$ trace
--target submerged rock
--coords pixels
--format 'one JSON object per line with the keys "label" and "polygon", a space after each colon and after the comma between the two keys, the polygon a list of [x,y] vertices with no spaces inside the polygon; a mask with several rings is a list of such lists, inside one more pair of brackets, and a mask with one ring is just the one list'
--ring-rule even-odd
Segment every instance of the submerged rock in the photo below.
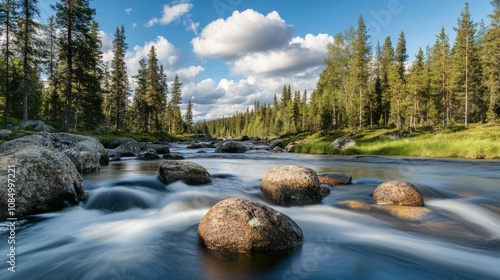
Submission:
{"label": "submerged rock", "polygon": [[332,187],[338,186],[341,185],[352,184],[352,178],[350,175],[342,173],[334,172],[330,172],[326,173],[319,173],[318,176],[319,180],[321,184],[326,184]]}
{"label": "submerged rock", "polygon": [[348,201],[344,201],[337,204],[338,206],[353,210],[372,211],[376,211],[380,213],[387,214],[396,218],[407,221],[422,221],[424,217],[425,217],[433,212],[430,209],[423,207],[399,206],[395,205],[371,205],[361,201],[350,200]]}
{"label": "submerged rock", "polygon": [[208,248],[222,251],[239,252],[272,251],[288,249],[292,248],[300,244],[303,240],[303,233],[299,226],[289,217],[265,205],[240,198],[229,198],[218,203],[211,208],[201,221],[198,227],[198,235],[203,242]]}
{"label": "submerged rock", "polygon": [[111,188],[101,188],[94,191],[84,206],[87,209],[95,209],[113,212],[125,211],[134,208],[140,208],[144,209],[153,207],[156,202],[153,195],[142,191],[124,187],[115,187]]}
{"label": "submerged rock", "polygon": [[198,185],[211,183],[212,181],[211,177],[208,171],[202,166],[193,162],[183,161],[169,160],[165,161],[160,165],[157,177],[164,183],[169,184],[176,181],[182,181],[189,185]]}
{"label": "submerged rock", "polygon": [[215,153],[245,153],[247,149],[245,146],[239,143],[232,141],[228,141],[230,142],[224,142],[220,147],[215,150]]}
{"label": "submerged rock", "polygon": [[331,192],[331,191],[328,187],[320,186],[321,191],[321,195],[325,197],[326,196],[328,196]]}
{"label": "submerged rock", "polygon": [[68,156],[74,163],[79,172],[86,173],[98,171],[100,167],[109,164],[108,152],[100,142],[95,137],[77,135],[68,133],[57,133],[39,132],[32,135],[25,136],[17,139],[6,142],[0,145],[0,152],[22,147],[35,146],[45,147],[53,150],[61,152]]}
{"label": "submerged rock", "polygon": [[374,190],[373,195],[373,202],[376,204],[392,205],[409,206],[424,206],[424,200],[422,195],[415,186],[409,183],[405,182],[394,181],[390,181],[384,183],[380,185]]}
{"label": "submerged rock", "polygon": [[168,153],[170,154],[164,154],[162,158],[168,160],[181,160],[186,159],[183,156],[177,153],[171,153],[173,154]]}
{"label": "submerged rock", "polygon": [[[0,219],[5,219],[9,217],[21,218],[29,215],[60,210],[70,205],[74,205],[85,198],[85,193],[82,178],[78,172],[73,162],[63,153],[59,152],[43,147],[34,145],[9,150],[0,154],[0,180],[5,185],[0,188],[0,205],[3,205],[0,210]],[[13,179],[11,187],[14,191],[15,206],[14,215],[8,213],[9,194],[8,179]],[[15,172],[13,172],[11,166],[15,165]]]}
{"label": "submerged rock", "polygon": [[260,185],[261,190],[273,201],[281,205],[285,206],[304,205],[317,203],[321,201],[322,197],[320,185],[318,177],[315,171],[309,168],[298,166],[287,165],[273,168],[265,174]]}
{"label": "submerged rock", "polygon": [[331,146],[341,150],[350,148],[356,146],[356,142],[353,139],[349,138],[339,137],[341,138],[338,138],[333,142],[329,145]]}
{"label": "submerged rock", "polygon": [[141,150],[138,155],[137,158],[139,160],[154,160],[159,159],[161,158],[157,152],[157,151],[151,148],[146,148],[148,149]]}

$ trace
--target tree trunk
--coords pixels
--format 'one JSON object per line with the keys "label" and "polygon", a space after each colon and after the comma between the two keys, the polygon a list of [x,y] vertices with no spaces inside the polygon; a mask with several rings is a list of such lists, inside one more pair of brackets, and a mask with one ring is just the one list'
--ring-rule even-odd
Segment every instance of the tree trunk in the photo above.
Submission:
{"label": "tree trunk", "polygon": [[25,28],[24,39],[24,44],[23,67],[23,121],[27,121],[28,119],[28,77],[29,73],[28,68],[28,47],[29,39],[28,41],[29,34],[28,36],[29,28],[29,13],[27,0],[24,0],[24,7],[26,12],[25,17],[25,23],[24,30]]}

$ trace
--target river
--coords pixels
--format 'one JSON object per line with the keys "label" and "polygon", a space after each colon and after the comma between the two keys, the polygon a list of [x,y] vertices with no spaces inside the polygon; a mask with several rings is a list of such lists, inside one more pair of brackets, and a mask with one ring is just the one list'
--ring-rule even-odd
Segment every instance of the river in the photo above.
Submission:
{"label": "river", "polygon": [[[366,156],[329,156],[286,153],[276,154],[265,151],[251,151],[244,154],[215,154],[213,149],[206,149],[202,155],[179,144],[171,151],[181,153],[188,160],[202,165],[213,175],[213,183],[196,187],[177,182],[166,187],[155,177],[161,161],[139,161],[127,158],[119,162],[113,162],[98,173],[85,175],[84,182],[89,198],[86,202],[59,212],[36,215],[19,222],[16,234],[16,273],[9,272],[5,260],[0,273],[0,279],[296,279],[500,279],[500,161],[488,161]],[[267,253],[239,254],[220,253],[206,249],[200,242],[196,232],[198,224],[209,208],[219,201],[231,197],[240,197],[267,204],[292,218],[303,230],[305,239],[302,245],[290,251]],[[318,172],[342,172],[353,176],[353,185],[331,188],[331,194],[318,205],[286,208],[270,204],[262,195],[259,188],[260,180],[269,169],[281,165],[299,165],[309,167]],[[381,183],[390,180],[410,181],[424,194],[427,213],[414,215],[380,209],[350,209],[342,202],[352,200],[370,203],[373,190]],[[0,230],[0,252],[8,252],[6,226]]]}

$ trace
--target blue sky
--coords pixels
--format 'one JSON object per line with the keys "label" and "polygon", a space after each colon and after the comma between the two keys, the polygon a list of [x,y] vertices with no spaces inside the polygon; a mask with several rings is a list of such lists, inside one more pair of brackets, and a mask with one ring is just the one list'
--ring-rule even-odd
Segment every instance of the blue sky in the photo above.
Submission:
{"label": "blue sky", "polygon": [[[436,34],[444,26],[452,44],[455,36],[453,29],[466,1],[452,0],[350,0],[341,1],[249,0],[93,0],[90,5],[97,10],[96,19],[100,25],[105,62],[112,59],[111,44],[116,28],[124,24],[128,44],[127,63],[130,77],[136,73],[139,60],[146,55],[152,45],[156,47],[160,63],[164,64],[170,82],[177,73],[183,83],[183,101],[193,100],[195,120],[210,119],[234,114],[237,110],[243,111],[257,100],[271,104],[274,93],[280,93],[284,84],[291,84],[293,90],[312,92],[323,67],[322,60],[326,53],[325,47],[334,35],[356,25],[358,17],[362,13],[369,28],[373,47],[390,35],[395,47],[400,31],[405,32],[410,60],[418,50],[434,43]],[[483,20],[488,24],[487,15],[493,11],[488,0],[471,0],[470,10],[475,22]],[[39,0],[43,20],[54,12],[49,7],[56,0]]]}

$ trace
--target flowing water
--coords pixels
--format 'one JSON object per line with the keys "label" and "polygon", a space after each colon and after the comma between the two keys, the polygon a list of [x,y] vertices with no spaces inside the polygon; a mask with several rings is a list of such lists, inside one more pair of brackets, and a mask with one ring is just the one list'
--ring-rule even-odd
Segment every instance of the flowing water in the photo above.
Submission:
{"label": "flowing water", "polygon": [[[59,212],[33,216],[18,223],[16,235],[16,273],[9,272],[4,261],[0,279],[291,279],[500,279],[500,161],[475,161],[366,156],[323,156],[286,153],[274,154],[267,151],[253,151],[242,154],[214,154],[212,149],[205,149],[207,153],[199,154],[180,146],[170,150],[183,154],[187,160],[201,164],[213,175],[213,184],[195,187],[178,182],[165,187],[155,176],[162,161],[143,162],[130,159],[112,163],[97,173],[84,176],[84,183],[90,198],[85,202]],[[302,245],[290,251],[269,253],[231,254],[208,250],[200,243],[196,232],[198,224],[209,208],[219,201],[231,197],[240,197],[267,204],[291,217],[303,230],[305,239]],[[331,194],[318,205],[286,208],[270,204],[259,190],[260,180],[268,170],[276,166],[289,164],[309,167],[318,172],[336,171],[352,175],[354,184],[331,189]],[[371,202],[371,195],[376,186],[387,180],[403,180],[415,184],[425,196],[425,210],[405,207],[370,207],[361,203],[359,208],[349,208],[345,201]],[[0,252],[9,252],[7,241],[0,243]],[[7,240],[8,232],[2,226],[0,240]]]}

